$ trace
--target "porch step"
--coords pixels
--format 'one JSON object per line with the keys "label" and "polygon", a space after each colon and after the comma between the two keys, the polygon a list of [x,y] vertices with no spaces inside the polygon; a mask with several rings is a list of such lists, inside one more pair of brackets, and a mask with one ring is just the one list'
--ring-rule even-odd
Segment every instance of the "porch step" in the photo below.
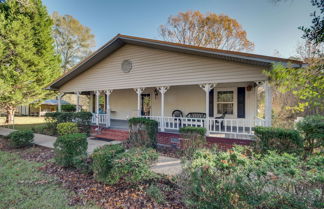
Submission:
{"label": "porch step", "polygon": [[129,132],[127,131],[122,130],[108,129],[103,129],[100,134],[96,134],[95,137],[97,138],[110,140],[123,141],[127,140],[129,136]]}

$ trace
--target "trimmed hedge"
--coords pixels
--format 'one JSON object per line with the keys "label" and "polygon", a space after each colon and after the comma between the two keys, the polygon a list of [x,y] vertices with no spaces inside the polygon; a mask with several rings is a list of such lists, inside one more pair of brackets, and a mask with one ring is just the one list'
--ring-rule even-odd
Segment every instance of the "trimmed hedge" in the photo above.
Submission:
{"label": "trimmed hedge", "polygon": [[128,144],[132,147],[139,147],[141,146],[157,148],[157,144],[158,123],[158,122],[154,120],[152,120],[145,118],[135,117],[128,120],[129,125],[130,129],[130,136],[128,140]]}
{"label": "trimmed hedge", "polygon": [[196,127],[186,126],[188,127],[184,127],[180,128],[180,133],[187,134],[198,134],[202,136],[205,136],[206,132],[206,128],[202,127]]}
{"label": "trimmed hedge", "polygon": [[141,181],[150,179],[154,177],[154,173],[150,169],[150,165],[153,161],[157,160],[158,156],[157,152],[151,148],[142,149],[144,148],[133,148],[125,152],[117,155],[112,162],[112,168],[108,174],[106,180],[107,183],[112,184],[118,183],[122,180],[128,183],[135,183]]}
{"label": "trimmed hedge", "polygon": [[62,136],[62,135],[78,133],[79,131],[76,123],[70,122],[66,122],[64,123],[59,123],[57,126],[57,130],[58,134]]}
{"label": "trimmed hedge", "polygon": [[264,153],[268,152],[270,150],[274,150],[278,152],[279,153],[285,153],[283,152],[292,153],[299,153],[302,151],[303,147],[303,140],[298,131],[290,129],[277,128],[269,127],[255,127],[255,128],[254,132],[257,138],[255,145],[255,149],[257,152]]}
{"label": "trimmed hedge", "polygon": [[48,122],[48,126],[53,128],[56,129],[57,125],[57,124],[67,122],[74,122],[76,123],[78,127],[80,132],[88,134],[90,133],[90,127],[91,123],[92,113],[88,112],[54,112],[52,113],[47,113],[46,112],[45,117]]}
{"label": "trimmed hedge", "polygon": [[62,105],[61,107],[63,112],[75,112],[76,110],[76,105],[70,104],[65,104],[67,105]]}
{"label": "trimmed hedge", "polygon": [[314,116],[310,116],[306,117],[301,121],[296,124],[297,130],[303,135],[304,139],[304,149],[306,153],[306,154],[310,154],[314,152],[315,149],[320,148],[324,146],[324,116],[318,115],[312,115]]}
{"label": "trimmed hedge", "polygon": [[119,154],[124,152],[125,150],[122,145],[117,144],[115,145],[105,145],[94,150],[93,154],[92,155],[93,162],[92,166],[94,175],[97,180],[105,182],[109,173],[112,168],[112,162],[115,157]]}
{"label": "trimmed hedge", "polygon": [[54,148],[55,158],[56,163],[65,167],[75,167],[77,168],[81,166],[84,162],[87,156],[87,149],[88,145],[87,138],[86,134],[80,133],[77,133],[73,134],[69,134],[61,136],[59,136],[56,140],[54,144]]}
{"label": "trimmed hedge", "polygon": [[20,148],[32,145],[33,139],[34,139],[34,135],[32,131],[30,130],[24,130],[20,131],[15,131],[11,133],[7,136],[9,143],[10,146],[16,148]]}

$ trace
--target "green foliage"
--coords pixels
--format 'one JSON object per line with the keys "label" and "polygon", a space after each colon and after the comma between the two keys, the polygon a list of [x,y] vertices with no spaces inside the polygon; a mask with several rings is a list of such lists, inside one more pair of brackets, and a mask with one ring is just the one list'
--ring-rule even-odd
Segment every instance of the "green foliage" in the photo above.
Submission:
{"label": "green foliage", "polygon": [[52,22],[45,7],[40,0],[19,1],[17,0],[0,1],[0,93],[0,106],[5,109],[8,115],[7,119],[12,120],[15,111],[15,107],[19,105],[26,105],[36,101],[40,102],[54,95],[56,93],[45,89],[45,87],[56,79],[60,74],[60,63],[59,58],[55,53],[52,35]]}
{"label": "green foliage", "polygon": [[194,208],[295,208],[319,208],[321,203],[323,203],[323,178],[324,172],[323,156],[318,156],[315,158],[304,162],[299,157],[286,153],[281,155],[274,152],[270,152],[262,156],[253,154],[250,150],[242,148],[236,148],[225,152],[218,152],[210,150],[198,150],[194,155],[192,161],[186,161],[184,167],[184,174],[183,187],[188,206]]}
{"label": "green foliage", "polygon": [[150,164],[159,157],[155,150],[148,148],[133,148],[124,153],[119,154],[113,159],[112,164],[112,168],[108,174],[106,180],[107,183],[112,184],[118,183],[121,179],[122,180],[129,183],[135,183],[144,180],[150,179],[154,177],[154,173],[150,169]]}
{"label": "green foliage", "polygon": [[307,109],[317,110],[317,113],[324,112],[323,106],[324,96],[324,78],[323,74],[324,66],[324,60],[320,60],[304,68],[288,68],[282,65],[274,65],[272,71],[266,71],[265,74],[270,77],[272,84],[279,88],[277,89],[283,93],[290,92],[299,100],[297,106],[287,107],[293,110],[302,112]]}
{"label": "green foliage", "polygon": [[156,148],[157,144],[157,142],[158,122],[157,121],[144,118],[139,118],[135,117],[128,120],[130,129],[130,136],[128,140],[128,142],[129,146],[134,147],[141,147],[139,146],[151,147]]}
{"label": "green foliage", "polygon": [[86,135],[81,133],[74,133],[76,134],[71,134],[60,136],[57,138],[54,144],[54,148],[55,158],[56,163],[65,167],[76,167],[76,168],[80,167],[86,158],[87,156],[87,150],[88,144]]}
{"label": "green foliage", "polygon": [[115,157],[119,154],[124,152],[125,151],[122,145],[117,144],[115,145],[105,145],[102,147],[97,148],[93,153],[92,156],[93,162],[92,167],[94,175],[97,180],[105,182],[109,173],[112,168],[112,162]]}
{"label": "green foliage", "polygon": [[32,144],[34,136],[33,132],[30,130],[23,130],[21,131],[15,131],[11,133],[7,136],[10,146],[17,148],[21,148],[24,147],[29,146]]}
{"label": "green foliage", "polygon": [[298,131],[303,135],[304,139],[304,148],[306,152],[310,154],[314,152],[315,149],[319,148],[323,148],[324,144],[324,116],[319,115],[315,115],[313,116],[309,116],[305,117],[302,121],[299,121],[296,125]]}
{"label": "green foliage", "polygon": [[59,123],[57,126],[57,130],[59,135],[62,136],[62,135],[78,133],[79,131],[76,123],[70,122],[66,122],[64,123]]}
{"label": "green foliage", "polygon": [[88,112],[54,112],[52,113],[47,113],[45,114],[45,118],[48,124],[48,127],[50,127],[56,131],[57,124],[62,123],[69,122],[73,122],[77,123],[78,128],[81,133],[85,133],[88,134],[90,133],[90,129],[92,113]]}
{"label": "green foliage", "polygon": [[161,204],[165,203],[166,199],[164,194],[156,185],[152,184],[147,188],[146,193],[146,194],[158,203]]}
{"label": "green foliage", "polygon": [[188,127],[184,127],[180,128],[180,133],[187,134],[198,134],[202,136],[205,136],[206,132],[206,128],[200,127],[196,127],[186,126]]}
{"label": "green foliage", "polygon": [[201,127],[192,127],[188,126],[186,127],[180,128],[181,138],[183,139],[183,143],[182,152],[183,156],[188,159],[191,159],[195,151],[200,148],[203,148],[207,143],[205,133],[206,135],[206,129]]}
{"label": "green foliage", "polygon": [[66,104],[61,106],[62,112],[75,112],[76,110],[76,105],[70,104]]}
{"label": "green foliage", "polygon": [[268,150],[275,150],[280,153],[286,152],[289,153],[299,153],[302,151],[303,145],[303,140],[299,133],[295,130],[278,128],[268,127],[255,127],[254,133],[257,138],[255,145],[255,150],[258,152],[263,153],[267,153]]}
{"label": "green foliage", "polygon": [[76,19],[69,15],[60,16],[59,12],[53,12],[52,18],[54,23],[53,32],[53,36],[55,40],[55,47],[57,54],[60,54],[62,59],[62,68],[65,72],[68,70],[90,54],[91,52],[91,48],[95,46],[95,36],[91,32],[90,28],[83,25]]}

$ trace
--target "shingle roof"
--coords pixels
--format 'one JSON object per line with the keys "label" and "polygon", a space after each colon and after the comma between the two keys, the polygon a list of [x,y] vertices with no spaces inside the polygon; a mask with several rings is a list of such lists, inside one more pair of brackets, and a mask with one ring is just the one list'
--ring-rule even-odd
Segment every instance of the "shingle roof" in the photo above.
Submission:
{"label": "shingle roof", "polygon": [[111,54],[118,49],[126,44],[130,44],[171,51],[183,53],[216,58],[239,62],[265,66],[270,66],[275,63],[281,63],[285,65],[289,63],[294,67],[301,67],[304,63],[300,61],[268,56],[249,53],[225,50],[194,46],[170,42],[151,39],[118,34],[112,39],[105,44],[70,70],[48,86],[48,89],[57,89],[64,84],[78,75],[85,71],[105,58]]}

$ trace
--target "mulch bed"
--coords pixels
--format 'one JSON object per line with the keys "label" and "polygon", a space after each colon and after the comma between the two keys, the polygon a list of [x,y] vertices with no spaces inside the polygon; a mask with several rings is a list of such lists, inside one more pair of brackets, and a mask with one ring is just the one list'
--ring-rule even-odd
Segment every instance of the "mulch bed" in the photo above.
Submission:
{"label": "mulch bed", "polygon": [[[41,162],[45,164],[44,166],[40,167],[40,170],[47,174],[56,176],[63,187],[68,189],[74,192],[74,195],[70,197],[70,205],[84,205],[88,202],[94,202],[98,205],[104,208],[185,208],[184,204],[181,200],[181,192],[179,188],[169,180],[166,178],[162,178],[152,181],[143,182],[133,185],[125,183],[121,183],[114,185],[109,185],[98,182],[94,179],[92,174],[86,174],[74,169],[64,168],[53,163],[53,161],[49,161],[55,156],[52,149],[39,146],[35,146],[21,149],[13,149],[8,147],[5,140],[0,139],[0,150],[16,153],[20,155],[24,159],[31,161]],[[165,204],[159,204],[155,201],[146,195],[146,190],[152,183],[162,189],[166,200]],[[169,190],[163,190],[163,187],[173,188]]]}

